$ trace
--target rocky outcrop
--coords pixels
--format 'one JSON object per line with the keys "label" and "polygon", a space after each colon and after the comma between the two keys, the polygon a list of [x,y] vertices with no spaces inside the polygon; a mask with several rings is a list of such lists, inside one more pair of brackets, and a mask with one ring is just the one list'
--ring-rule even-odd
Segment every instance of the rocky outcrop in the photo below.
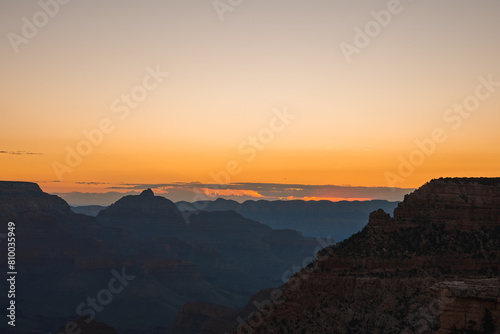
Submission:
{"label": "rocky outcrop", "polygon": [[447,334],[451,333],[454,327],[459,330],[470,329],[477,330],[481,330],[484,325],[485,312],[491,312],[493,323],[500,324],[500,283],[499,279],[475,279],[477,280],[453,281],[441,282],[436,284],[432,287],[439,299],[440,313],[440,328],[437,334]]}
{"label": "rocky outcrop", "polygon": [[38,213],[55,214],[70,214],[71,212],[69,205],[63,200],[57,196],[44,193],[37,184],[28,182],[0,181],[0,214],[2,219],[12,220],[22,214]]}
{"label": "rocky outcrop", "polygon": [[222,306],[208,303],[194,302],[186,303],[178,313],[176,317],[174,325],[170,334],[217,334],[230,333],[235,327],[245,325],[245,319],[250,314],[254,313],[262,305],[261,300],[266,300],[275,289],[267,289],[258,292],[250,298],[249,302],[244,308],[237,310]]}
{"label": "rocky outcrop", "polygon": [[369,223],[371,227],[381,229],[385,231],[394,231],[398,229],[399,228],[397,224],[395,224],[393,219],[391,219],[391,216],[382,209],[379,209],[369,214]]}
{"label": "rocky outcrop", "polygon": [[[293,276],[280,290],[283,295],[271,303],[271,307],[265,308],[255,314],[246,316],[246,323],[235,329],[235,333],[398,333],[436,333],[439,329],[443,334],[455,320],[464,316],[465,309],[469,310],[466,319],[476,321],[479,325],[486,308],[491,309],[496,327],[500,328],[497,312],[498,290],[491,282],[497,282],[500,274],[500,224],[499,179],[439,179],[430,182],[406,197],[394,211],[393,219],[381,209],[370,214],[369,224],[360,232],[339,244],[324,249],[317,254],[318,260]],[[455,297],[454,302],[441,309],[438,291]],[[465,282],[458,284],[450,283],[458,280]],[[484,279],[495,278],[490,282]]]}
{"label": "rocky outcrop", "polygon": [[492,228],[500,225],[500,178],[464,178],[456,179],[444,178],[431,181],[405,197],[404,201],[398,204],[398,207],[394,209],[394,218],[389,220],[385,216],[382,222],[378,213],[374,220],[370,219],[370,222],[386,231],[394,231],[406,227],[415,227],[420,220],[424,219],[432,223],[443,223],[446,229],[457,229],[463,231],[470,231],[482,228]]}

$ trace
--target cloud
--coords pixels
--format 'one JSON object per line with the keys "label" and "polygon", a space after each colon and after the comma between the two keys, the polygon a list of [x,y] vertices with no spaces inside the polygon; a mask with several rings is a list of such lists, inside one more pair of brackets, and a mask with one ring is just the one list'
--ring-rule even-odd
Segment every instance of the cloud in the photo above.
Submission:
{"label": "cloud", "polygon": [[8,151],[2,150],[1,149],[0,154],[7,155],[18,155],[16,156],[25,155],[44,155],[41,153],[30,152],[24,151]]}
{"label": "cloud", "polygon": [[[264,183],[233,183],[224,185],[214,184],[204,184],[200,182],[177,183],[140,184],[124,183],[112,185],[105,187],[110,192],[100,193],[83,193],[59,194],[73,205],[82,205],[93,204],[108,205],[127,194],[137,194],[150,187],[158,195],[163,196],[175,202],[180,201],[193,202],[203,200],[214,200],[218,198],[231,199],[240,202],[248,200],[318,200],[341,201],[368,200],[377,199],[393,201],[402,201],[405,195],[413,191],[413,188],[368,187],[363,187],[344,185],[318,185],[296,184]],[[107,183],[91,182],[77,182],[81,184],[98,185]]]}

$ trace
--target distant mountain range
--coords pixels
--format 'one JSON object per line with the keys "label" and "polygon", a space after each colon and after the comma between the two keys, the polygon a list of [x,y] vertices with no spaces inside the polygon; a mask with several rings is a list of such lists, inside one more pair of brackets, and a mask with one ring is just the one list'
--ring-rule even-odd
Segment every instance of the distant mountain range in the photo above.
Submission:
{"label": "distant mountain range", "polygon": [[80,214],[84,214],[93,217],[97,216],[99,212],[108,207],[104,206],[96,205],[89,205],[87,206],[71,206],[71,210],[76,213]]}
{"label": "distant mountain range", "polygon": [[391,202],[383,200],[359,201],[341,201],[337,202],[325,201],[304,201],[300,200],[284,201],[246,201],[240,204],[236,201],[221,199],[214,201],[201,201],[193,203],[181,202],[176,203],[179,209],[189,211],[195,210],[210,211],[219,211],[232,210],[247,218],[258,221],[275,229],[291,229],[299,231],[305,236],[316,237],[330,237],[336,241],[340,241],[361,230],[366,224],[366,218],[371,212],[380,208],[390,212],[397,206],[398,202]]}
{"label": "distant mountain range", "polygon": [[448,178],[433,180],[406,197],[394,211],[394,218],[382,210],[371,212],[366,228],[340,243],[321,250],[317,255],[317,260],[293,276],[279,289],[262,291],[254,296],[245,307],[239,310],[227,310],[221,307],[192,303],[185,305],[176,319],[174,334],[186,333],[186,326],[201,316],[206,317],[191,331],[199,334],[220,333],[356,333],[383,334],[388,333],[491,334],[500,332],[500,178]]}
{"label": "distant mountain range", "polygon": [[[362,229],[366,224],[369,213],[380,208],[388,212],[392,212],[398,203],[381,200],[359,201],[341,201],[337,202],[325,201],[304,201],[300,200],[284,201],[264,201],[266,200],[238,202],[219,198],[215,201],[181,202],[175,203],[180,211],[206,211],[210,212],[221,211],[234,211],[246,218],[260,222],[274,229],[291,229],[301,232],[304,236],[313,237],[330,238],[337,241],[343,240]],[[96,206],[85,206],[81,207],[71,207],[74,212],[95,216],[106,207]]]}

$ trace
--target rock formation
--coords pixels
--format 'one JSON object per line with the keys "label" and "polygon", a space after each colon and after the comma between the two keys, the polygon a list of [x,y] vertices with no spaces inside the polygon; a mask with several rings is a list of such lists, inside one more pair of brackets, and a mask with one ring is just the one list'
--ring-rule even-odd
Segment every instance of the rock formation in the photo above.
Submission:
{"label": "rock formation", "polygon": [[[247,322],[235,328],[235,333],[433,333],[446,333],[455,322],[474,320],[479,331],[479,317],[483,315],[486,307],[491,309],[496,327],[500,328],[498,317],[498,279],[500,272],[500,179],[462,179],[433,180],[405,198],[394,211],[393,219],[381,209],[370,214],[369,224],[361,231],[338,245],[325,248],[317,254],[318,260],[292,277],[280,290],[282,294],[259,312],[245,316]],[[445,296],[455,296],[452,303],[441,305]],[[465,283],[449,283],[458,281]]]}
{"label": "rock formation", "polygon": [[454,327],[459,330],[469,329],[478,330],[483,330],[485,313],[491,312],[492,319],[493,324],[500,324],[500,280],[496,278],[494,279],[480,279],[460,281],[449,281],[437,283],[432,287],[439,299],[440,310],[440,328],[437,334],[447,334],[451,333]]}
{"label": "rock formation", "polygon": [[25,215],[31,213],[37,213],[42,212],[48,214],[70,214],[71,212],[69,205],[63,200],[57,196],[44,193],[36,183],[20,182],[0,181],[0,218],[9,219],[13,219],[21,214]]}
{"label": "rock formation", "polygon": [[[165,333],[173,324],[176,313],[187,303],[209,303],[237,307],[242,307],[252,294],[280,280],[281,271],[300,261],[307,256],[312,256],[317,244],[316,240],[303,237],[296,231],[278,231],[233,212],[199,212],[191,214],[189,225],[185,222],[176,206],[166,198],[157,196],[149,189],[137,196],[126,196],[101,212],[96,218],[72,212],[66,202],[58,197],[44,193],[37,184],[22,182],[0,182],[0,219],[5,223],[15,221],[17,242],[16,257],[16,269],[21,273],[16,282],[16,298],[18,302],[16,333],[50,332],[82,314],[77,307],[83,302],[108,288],[113,271],[123,270],[136,277],[126,288],[96,312],[96,321],[104,322],[121,333]],[[0,258],[7,259],[7,247],[1,247]],[[89,327],[87,331],[97,331],[105,327]]]}
{"label": "rock formation", "polygon": [[[477,230],[482,227],[493,228],[500,225],[500,179],[471,178],[463,179],[441,179],[428,183],[410,195],[406,196],[405,200],[394,211],[394,220],[401,222],[405,221],[409,222],[423,216],[432,222],[445,223],[446,228],[467,231]],[[422,210],[426,210],[425,215]]]}

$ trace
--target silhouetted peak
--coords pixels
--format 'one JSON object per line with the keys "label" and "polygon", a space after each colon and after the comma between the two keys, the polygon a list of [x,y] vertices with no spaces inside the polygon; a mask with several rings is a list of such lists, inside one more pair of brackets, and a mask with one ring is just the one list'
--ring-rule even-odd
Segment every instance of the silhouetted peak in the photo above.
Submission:
{"label": "silhouetted peak", "polygon": [[140,196],[147,197],[154,197],[154,192],[150,189],[152,188],[149,188],[145,190],[140,194]]}
{"label": "silhouetted peak", "polygon": [[228,199],[221,198],[217,198],[214,202],[214,203],[221,204],[235,204],[239,205],[239,203],[237,201]]}
{"label": "silhouetted peak", "polygon": [[107,208],[100,211],[97,217],[101,218],[115,215],[133,217],[148,215],[149,216],[162,217],[174,215],[181,215],[175,204],[169,200],[161,196],[155,196],[153,190],[149,189],[142,191],[141,195],[131,195],[125,196],[120,199]]}

